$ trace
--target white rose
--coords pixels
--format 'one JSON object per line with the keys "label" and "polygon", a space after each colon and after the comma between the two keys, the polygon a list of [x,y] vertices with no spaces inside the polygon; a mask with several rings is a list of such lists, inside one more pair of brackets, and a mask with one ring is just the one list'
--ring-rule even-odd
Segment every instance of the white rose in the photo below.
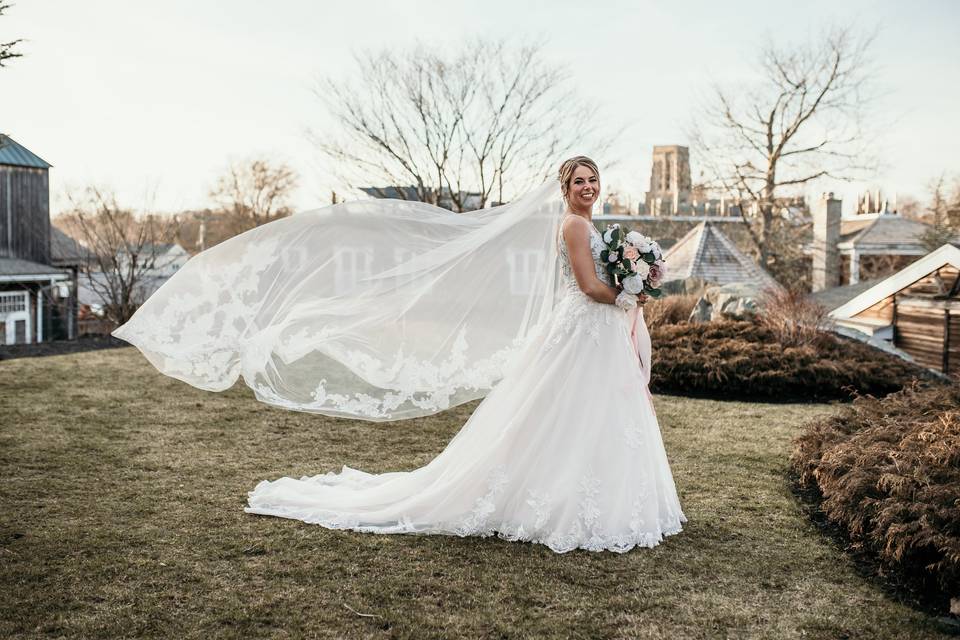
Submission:
{"label": "white rose", "polygon": [[613,237],[612,234],[612,227],[608,227],[604,232],[603,237],[604,241],[607,243],[611,242]]}
{"label": "white rose", "polygon": [[637,248],[643,253],[647,253],[651,251],[656,243],[649,237],[635,231],[632,231],[626,235],[626,240]]}
{"label": "white rose", "polygon": [[623,281],[623,290],[628,293],[636,295],[643,291],[644,286],[642,277],[635,275],[627,276]]}
{"label": "white rose", "polygon": [[644,279],[648,276],[650,269],[649,265],[646,261],[642,260],[638,260],[634,266],[634,269],[639,277],[639,278]]}

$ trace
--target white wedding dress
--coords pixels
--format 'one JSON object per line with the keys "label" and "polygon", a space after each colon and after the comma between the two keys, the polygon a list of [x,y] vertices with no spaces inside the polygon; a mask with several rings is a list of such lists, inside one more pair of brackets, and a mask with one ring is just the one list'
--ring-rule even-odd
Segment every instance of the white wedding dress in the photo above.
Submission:
{"label": "white wedding dress", "polygon": [[[501,378],[442,452],[428,464],[415,470],[372,474],[344,466],[340,472],[260,482],[249,494],[248,513],[291,518],[330,528],[376,533],[443,534],[463,536],[498,536],[510,540],[538,542],[559,553],[579,549],[625,552],[636,546],[654,547],[666,536],[679,532],[686,519],[682,512],[647,385],[649,366],[645,374],[631,340],[627,313],[614,305],[598,303],[581,292],[574,278],[565,244],[560,236],[558,250],[562,294],[549,316],[528,335]],[[595,228],[590,240],[598,278],[611,282],[598,257],[604,243]]]}

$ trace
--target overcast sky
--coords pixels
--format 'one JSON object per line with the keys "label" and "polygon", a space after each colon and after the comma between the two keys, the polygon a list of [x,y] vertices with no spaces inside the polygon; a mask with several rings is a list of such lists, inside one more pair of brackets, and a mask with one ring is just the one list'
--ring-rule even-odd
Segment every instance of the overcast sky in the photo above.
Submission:
{"label": "overcast sky", "polygon": [[[415,41],[449,43],[471,34],[545,40],[549,59],[568,68],[584,95],[599,100],[609,121],[631,125],[616,143],[622,164],[604,176],[606,184],[640,196],[648,186],[651,148],[656,144],[686,144],[685,126],[704,87],[713,80],[740,82],[749,78],[759,42],[765,34],[786,42],[807,39],[831,23],[856,22],[881,29],[876,51],[880,85],[889,92],[877,106],[878,122],[893,122],[880,139],[887,167],[868,185],[923,197],[928,181],[941,172],[958,173],[960,93],[960,3],[949,0],[777,2],[773,0],[573,2],[565,0],[456,2],[436,0],[322,2],[294,0],[253,1],[18,0],[0,21],[0,42],[24,37],[21,57],[0,72],[0,132],[7,133],[55,166],[51,172],[53,212],[64,206],[66,192],[92,183],[114,189],[126,204],[167,211],[206,206],[210,188],[229,161],[261,154],[288,162],[303,176],[296,200],[299,209],[327,204],[332,183],[304,133],[307,127],[324,127],[324,114],[311,89],[318,75],[349,73],[352,51],[370,47],[407,46]],[[849,204],[860,185],[838,187]]]}

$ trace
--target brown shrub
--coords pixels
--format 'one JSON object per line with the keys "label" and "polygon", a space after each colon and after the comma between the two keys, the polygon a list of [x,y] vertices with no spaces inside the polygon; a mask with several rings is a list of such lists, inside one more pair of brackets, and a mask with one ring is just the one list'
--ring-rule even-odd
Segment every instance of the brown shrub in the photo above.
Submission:
{"label": "brown shrub", "polygon": [[861,397],[839,415],[815,422],[795,441],[790,463],[799,477],[799,485],[821,497],[820,506],[826,517],[845,531],[856,547],[876,555],[883,563],[926,588],[938,589],[946,596],[960,595],[960,384],[927,389],[911,388],[882,399]]}
{"label": "brown shrub", "polygon": [[798,346],[784,345],[773,331],[759,322],[743,321],[715,321],[707,323],[686,323],[651,327],[651,335],[654,353],[651,387],[654,391],[694,396],[771,401],[820,401],[836,399],[850,400],[855,393],[881,396],[900,390],[916,379],[929,379],[930,375],[921,368],[862,343],[821,331],[811,343]]}
{"label": "brown shrub", "polygon": [[806,292],[798,289],[776,288],[765,289],[761,298],[761,312],[759,316],[760,323],[772,331],[782,345],[797,346],[811,344],[819,339],[827,319],[827,309],[811,300]]}
{"label": "brown shrub", "polygon": [[678,294],[650,300],[644,304],[644,318],[648,327],[653,327],[684,322],[688,320],[700,296],[692,294]]}

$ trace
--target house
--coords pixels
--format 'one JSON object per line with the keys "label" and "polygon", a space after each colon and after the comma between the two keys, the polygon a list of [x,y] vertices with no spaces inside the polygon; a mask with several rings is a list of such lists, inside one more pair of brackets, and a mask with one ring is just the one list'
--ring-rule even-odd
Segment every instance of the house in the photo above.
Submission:
{"label": "house", "polygon": [[151,278],[167,279],[175,274],[190,259],[190,255],[179,243],[163,243],[161,244],[145,244],[139,252],[139,256],[141,260],[145,258],[152,261],[144,275]]}
{"label": "house", "polygon": [[951,244],[946,244],[880,281],[830,312],[829,316],[840,326],[855,329],[868,335],[889,341],[893,346],[908,354],[921,365],[948,375],[960,372],[960,248]]}
{"label": "house", "polygon": [[[137,249],[136,254],[137,263],[141,265],[137,279],[133,298],[141,304],[187,263],[191,256],[179,243],[161,243],[153,244],[147,243]],[[78,294],[79,304],[97,316],[101,314],[109,301],[104,299],[103,293],[110,288],[111,276],[102,272],[93,270],[79,274],[78,281]],[[118,256],[119,268],[122,272],[129,263],[129,257],[121,252]]]}
{"label": "house", "polygon": [[36,343],[62,336],[72,336],[70,326],[75,327],[75,301],[71,304],[74,288],[71,272],[53,265],[55,254],[51,245],[51,226],[49,216],[49,169],[51,165],[6,135],[0,133],[0,344]]}
{"label": "house", "polygon": [[663,283],[693,279],[713,284],[722,285],[736,283],[750,284],[760,289],[776,287],[776,282],[769,274],[749,257],[740,251],[729,238],[720,231],[719,225],[706,220],[697,225],[681,238],[664,255],[667,266],[667,274]]}
{"label": "house", "polygon": [[809,249],[813,256],[813,290],[817,291],[847,284],[856,284],[861,280],[887,276],[903,268],[928,252],[921,239],[929,227],[924,223],[904,217],[886,208],[870,213],[857,213],[849,217],[841,217],[841,200],[826,192],[813,209],[813,240]]}

